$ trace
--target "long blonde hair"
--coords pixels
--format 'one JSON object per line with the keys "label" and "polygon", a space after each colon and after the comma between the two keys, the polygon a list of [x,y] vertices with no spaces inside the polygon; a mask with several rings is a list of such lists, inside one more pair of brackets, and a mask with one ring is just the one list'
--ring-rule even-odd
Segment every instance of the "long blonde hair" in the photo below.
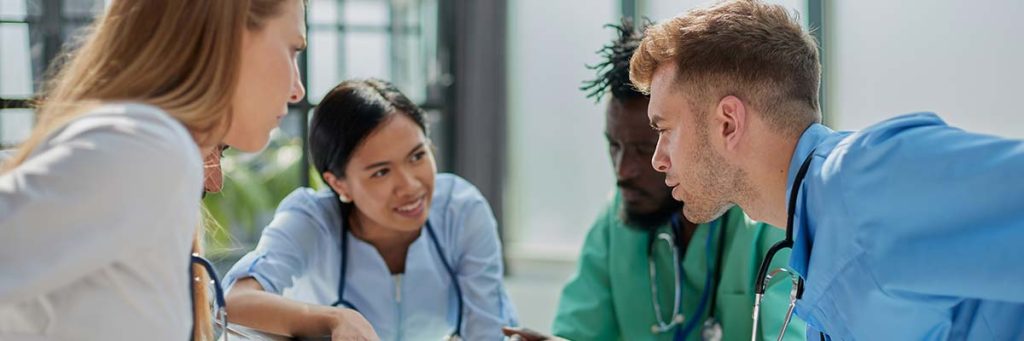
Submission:
{"label": "long blonde hair", "polygon": [[[114,0],[104,14],[96,20],[75,50],[62,56],[56,63],[56,71],[45,86],[36,107],[38,113],[36,127],[14,156],[3,165],[0,173],[8,171],[22,163],[35,148],[51,134],[96,105],[111,101],[138,101],[160,107],[186,127],[202,150],[211,150],[221,142],[232,120],[231,104],[239,78],[242,42],[244,30],[256,31],[264,27],[266,21],[281,13],[283,4],[292,0]],[[203,275],[194,283],[195,329],[193,337],[198,340],[213,338],[207,297],[205,272],[194,266],[194,273]],[[192,251],[201,253],[202,228],[196,234]]]}

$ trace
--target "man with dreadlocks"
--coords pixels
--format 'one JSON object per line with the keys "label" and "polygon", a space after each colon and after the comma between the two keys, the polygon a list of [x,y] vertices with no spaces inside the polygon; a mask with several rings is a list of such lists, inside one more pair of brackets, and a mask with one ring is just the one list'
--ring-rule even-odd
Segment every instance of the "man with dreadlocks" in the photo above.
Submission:
{"label": "man with dreadlocks", "polygon": [[[599,51],[604,62],[588,68],[596,70],[599,78],[584,83],[583,89],[596,101],[609,92],[605,114],[608,149],[617,180],[617,190],[590,229],[581,253],[577,272],[563,290],[552,332],[559,337],[574,340],[746,340],[751,336],[753,289],[758,265],[769,247],[784,237],[782,230],[750,220],[739,208],[734,208],[715,221],[699,225],[687,221],[681,214],[683,204],[674,200],[661,174],[652,169],[651,161],[658,137],[648,124],[647,113],[649,98],[633,88],[629,78],[629,62],[645,27],[636,28],[630,20],[624,18],[621,25],[607,25],[618,30],[618,38]],[[762,338],[774,340],[782,325],[791,286],[781,281],[771,286],[764,300],[759,330]],[[507,333],[524,340],[541,340],[551,338],[525,329],[506,329]],[[805,327],[802,321],[793,321],[786,335],[786,340],[803,340]],[[775,258],[778,267],[788,263],[788,253]]]}

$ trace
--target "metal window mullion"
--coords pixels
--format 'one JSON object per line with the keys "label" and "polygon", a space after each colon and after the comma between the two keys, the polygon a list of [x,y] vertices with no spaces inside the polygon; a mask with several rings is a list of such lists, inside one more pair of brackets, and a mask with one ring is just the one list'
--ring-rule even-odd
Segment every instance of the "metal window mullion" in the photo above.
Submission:
{"label": "metal window mullion", "polygon": [[41,20],[44,44],[43,49],[43,63],[47,66],[44,70],[49,69],[60,52],[62,41],[61,36],[62,26],[61,19],[63,12],[63,4],[61,0],[43,0],[43,10]]}
{"label": "metal window mullion", "polygon": [[635,20],[636,16],[637,0],[620,0],[620,12],[622,17],[631,18]]}
{"label": "metal window mullion", "polygon": [[399,20],[396,20],[396,13],[394,3],[397,0],[388,0],[386,3],[387,6],[388,20],[387,24],[388,30],[385,37],[389,55],[389,63],[388,67],[389,77],[393,81],[398,84],[405,83],[406,79],[399,79],[400,72],[396,72],[397,66],[399,63],[398,50],[401,48],[396,48],[399,44],[395,44],[396,26]]}
{"label": "metal window mullion", "polygon": [[808,23],[808,27],[811,33],[818,42],[819,58],[822,67],[820,79],[819,94],[819,110],[822,116],[822,121],[827,123],[826,116],[828,112],[826,104],[827,102],[827,81],[829,73],[827,71],[829,66],[826,58],[828,50],[826,49],[827,45],[826,5],[825,0],[807,0]]}
{"label": "metal window mullion", "polygon": [[347,69],[349,62],[345,53],[347,52],[345,35],[350,33],[346,32],[344,25],[345,0],[338,0],[336,7],[336,22],[338,26],[337,31],[338,63],[338,72],[342,79],[346,79],[348,74]]}
{"label": "metal window mullion", "polygon": [[[313,108],[309,100],[309,80],[308,75],[309,55],[307,46],[307,51],[302,52],[298,61],[299,65],[299,70],[304,70],[300,74],[301,82],[307,91],[305,96],[297,103],[291,106],[296,109],[300,118],[299,131],[301,147],[299,171],[299,182],[302,187],[310,187],[310,169],[308,149],[309,121],[309,111]],[[307,40],[309,39],[310,29],[307,25],[306,34]],[[309,22],[309,14],[307,10],[305,14],[305,21]]]}

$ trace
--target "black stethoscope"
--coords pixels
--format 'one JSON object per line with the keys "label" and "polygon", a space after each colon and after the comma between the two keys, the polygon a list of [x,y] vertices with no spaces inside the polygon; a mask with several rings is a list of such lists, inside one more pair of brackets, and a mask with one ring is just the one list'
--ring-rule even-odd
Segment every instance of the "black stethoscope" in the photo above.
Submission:
{"label": "black stethoscope", "polygon": [[[781,341],[790,323],[797,301],[801,299],[804,291],[804,279],[793,271],[780,267],[769,272],[773,257],[780,251],[787,248],[791,249],[794,243],[793,234],[793,229],[796,206],[799,192],[816,150],[813,149],[803,162],[795,177],[790,193],[785,234],[785,239],[773,245],[766,254],[760,265],[755,285],[755,302],[753,316],[752,340],[756,341],[757,336],[761,303],[768,284],[772,278],[783,273],[788,274],[792,282],[792,286],[788,308],[778,338]],[[826,336],[823,332],[819,334],[821,341],[826,340]]]}
{"label": "black stethoscope", "polygon": [[[716,317],[716,308],[717,291],[720,280],[725,237],[724,217],[711,225],[706,242],[708,274],[705,279],[705,283],[698,306],[689,320],[681,312],[681,305],[682,285],[685,275],[681,260],[684,256],[677,243],[682,235],[682,216],[677,212],[671,219],[671,233],[649,233],[648,248],[648,261],[651,286],[652,304],[657,324],[652,325],[652,333],[656,334],[666,332],[681,324],[681,328],[676,329],[673,340],[685,340],[686,336],[695,328],[703,311],[710,306],[710,313],[702,328],[701,336],[705,340],[721,340],[722,328]],[[673,268],[676,273],[674,277],[675,282],[674,303],[671,319],[667,322],[661,319],[661,309],[658,301],[657,278],[653,256],[654,243],[660,240],[665,241],[673,251]],[[713,267],[712,266],[711,249],[716,230],[719,235]]]}
{"label": "black stethoscope", "polygon": [[[457,340],[461,339],[461,333],[464,303],[461,288],[455,270],[449,263],[438,240],[430,222],[428,219],[424,227],[437,253],[450,277],[457,295],[458,303],[458,313],[455,329],[444,339],[451,340]],[[341,216],[340,231],[341,235],[339,248],[341,257],[340,266],[340,272],[337,293],[338,300],[331,305],[333,306],[342,306],[358,311],[355,305],[344,298],[344,294],[347,270],[348,230],[344,215]]]}

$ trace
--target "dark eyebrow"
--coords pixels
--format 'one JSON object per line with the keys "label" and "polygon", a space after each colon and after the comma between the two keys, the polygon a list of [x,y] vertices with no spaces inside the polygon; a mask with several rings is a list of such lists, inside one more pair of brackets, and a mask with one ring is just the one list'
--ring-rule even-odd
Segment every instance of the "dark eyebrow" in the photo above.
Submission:
{"label": "dark eyebrow", "polygon": [[[386,166],[392,163],[390,162],[392,161],[380,161],[382,162],[378,162],[371,164],[364,168],[364,170],[369,170],[375,168]],[[424,146],[424,143],[420,142],[422,143],[417,144],[407,155],[411,155]]]}
{"label": "dark eyebrow", "polygon": [[413,147],[412,150],[406,155],[408,156],[413,154],[424,146],[424,143],[422,142]]}
{"label": "dark eyebrow", "polygon": [[365,166],[365,170],[372,170],[370,169],[386,166],[388,165],[392,162],[388,161],[381,161],[383,162],[379,162],[371,164],[366,167]]}

